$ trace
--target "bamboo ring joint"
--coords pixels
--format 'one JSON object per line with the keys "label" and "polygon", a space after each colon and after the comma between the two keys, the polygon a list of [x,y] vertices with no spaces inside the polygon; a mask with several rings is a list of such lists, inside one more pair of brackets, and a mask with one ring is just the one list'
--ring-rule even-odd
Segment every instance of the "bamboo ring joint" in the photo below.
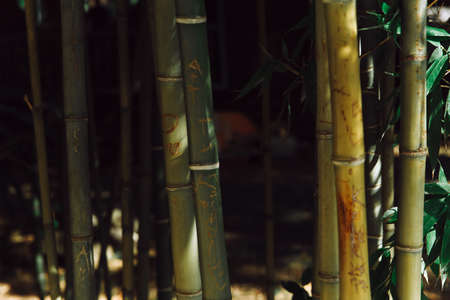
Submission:
{"label": "bamboo ring joint", "polygon": [[326,131],[320,131],[316,133],[316,138],[319,140],[329,140],[333,138],[333,134]]}
{"label": "bamboo ring joint", "polygon": [[181,76],[169,76],[159,75],[155,77],[157,78],[156,79],[161,82],[181,82],[183,81],[183,77]]}
{"label": "bamboo ring joint", "polygon": [[197,16],[195,17],[176,17],[176,23],[181,24],[200,24],[205,23],[207,22],[207,18],[204,16]]}
{"label": "bamboo ring joint", "polygon": [[378,184],[376,184],[369,187],[367,189],[371,191],[380,189],[382,186],[382,184],[380,183]]}
{"label": "bamboo ring joint", "polygon": [[422,252],[423,246],[424,245],[422,245],[418,247],[405,247],[397,245],[396,244],[395,249],[402,252],[411,253],[418,253]]}
{"label": "bamboo ring joint", "polygon": [[375,240],[379,240],[379,241],[383,240],[383,236],[377,235],[367,235],[368,239]]}
{"label": "bamboo ring joint", "polygon": [[177,291],[176,290],[176,295],[179,296],[183,297],[187,297],[191,298],[192,297],[196,297],[202,295],[202,290],[199,290],[199,291],[192,293],[185,293]]}
{"label": "bamboo ring joint", "polygon": [[337,275],[329,274],[321,272],[319,272],[318,275],[319,280],[323,282],[332,283],[339,283],[339,276]]}
{"label": "bamboo ring joint", "polygon": [[408,55],[404,57],[404,60],[407,61],[419,61],[417,62],[423,61],[427,59],[427,56],[425,55],[417,55],[411,54],[413,55]]}
{"label": "bamboo ring joint", "polygon": [[404,157],[413,159],[416,158],[421,158],[426,156],[427,154],[427,148],[419,148],[419,149],[412,151],[400,151],[400,156],[404,156]]}
{"label": "bamboo ring joint", "polygon": [[172,186],[166,186],[166,190],[169,192],[177,191],[182,190],[188,189],[192,189],[192,185],[190,184],[186,185]]}
{"label": "bamboo ring joint", "polygon": [[363,156],[364,157],[346,159],[338,158],[333,158],[332,162],[333,162],[334,165],[339,166],[345,166],[349,167],[353,166],[357,166],[365,163],[365,157]]}
{"label": "bamboo ring joint", "polygon": [[214,170],[219,169],[219,162],[212,164],[193,164],[189,166],[190,170],[193,171],[201,171]]}
{"label": "bamboo ring joint", "polygon": [[65,116],[64,119],[66,121],[88,121],[88,117],[84,116]]}

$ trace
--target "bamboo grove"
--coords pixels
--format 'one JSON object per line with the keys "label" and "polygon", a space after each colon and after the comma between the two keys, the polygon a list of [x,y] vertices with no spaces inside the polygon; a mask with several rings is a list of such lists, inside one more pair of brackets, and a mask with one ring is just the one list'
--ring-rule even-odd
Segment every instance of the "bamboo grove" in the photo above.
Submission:
{"label": "bamboo grove", "polygon": [[[29,78],[31,88],[24,98],[33,120],[42,231],[42,245],[46,268],[40,284],[42,297],[47,291],[52,299],[94,300],[104,294],[110,300],[114,294],[108,254],[112,229],[113,201],[120,203],[120,293],[123,299],[149,300],[154,273],[158,299],[228,300],[232,298],[230,278],[234,266],[228,265],[219,158],[219,139],[216,135],[212,72],[214,66],[208,41],[208,21],[205,0],[139,0],[136,19],[130,13],[130,0],[116,0],[113,46],[116,62],[104,69],[114,70],[117,94],[108,101],[109,109],[100,107],[95,90],[95,41],[87,36],[86,10],[83,1],[61,0],[58,5],[59,46],[62,54],[61,93],[60,181],[64,215],[64,242],[58,241],[56,233],[55,204],[51,202],[50,155],[46,116],[45,67],[41,63],[43,38],[38,27],[39,7],[51,6],[47,1],[25,0]],[[300,21],[295,30],[304,30],[293,53],[283,43],[282,58],[276,59],[271,52],[269,0],[258,0],[255,7],[259,69],[240,92],[239,99],[261,84],[260,131],[259,137],[263,190],[262,197],[264,223],[260,230],[264,235],[264,291],[268,300],[276,299],[280,281],[277,272],[277,205],[274,195],[273,130],[274,124],[272,77],[278,71],[296,77],[282,96],[299,89],[314,90],[310,102],[314,108],[315,166],[314,235],[311,279],[294,278],[280,284],[297,299],[389,299],[412,300],[425,299],[428,274],[433,274],[444,290],[450,261],[450,189],[439,153],[442,140],[447,141],[450,119],[450,92],[447,98],[450,35],[446,30],[427,24],[427,10],[437,1],[413,0],[370,1],[366,0],[313,0],[309,17]],[[112,178],[110,200],[106,200],[100,165],[110,159],[101,148],[102,135],[112,134],[119,145],[112,156],[117,161],[107,175]],[[118,119],[110,118],[107,133],[95,127],[103,109],[118,111]],[[64,243],[64,277],[59,269],[58,243]],[[294,63],[303,51],[313,59],[304,65]],[[94,261],[94,245],[97,241],[100,246],[98,263]],[[154,251],[156,273],[152,270],[150,253]],[[311,292],[307,294],[304,284],[312,284]],[[137,33],[130,29],[134,21]]]}

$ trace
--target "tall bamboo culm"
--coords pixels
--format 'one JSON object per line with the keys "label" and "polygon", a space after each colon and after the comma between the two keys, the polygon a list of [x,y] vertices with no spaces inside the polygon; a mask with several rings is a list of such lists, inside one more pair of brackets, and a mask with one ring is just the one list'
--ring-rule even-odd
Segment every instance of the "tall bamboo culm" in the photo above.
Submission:
{"label": "tall bamboo culm", "polygon": [[317,268],[317,275],[318,279],[316,283],[317,287],[313,287],[314,296],[318,299],[329,300],[339,300],[339,262],[338,239],[338,228],[335,181],[332,163],[333,144],[331,98],[329,69],[328,64],[328,55],[325,22],[324,6],[322,0],[315,0],[315,45],[317,92],[316,127],[318,184],[317,201],[317,217],[318,215],[316,238],[317,241],[315,253],[318,257],[316,260]]}
{"label": "tall bamboo culm", "polygon": [[[380,33],[376,30],[369,30],[359,32],[361,51],[361,56],[360,63],[363,104],[364,130],[366,158],[365,166],[366,186],[366,195],[367,199],[366,203],[368,242],[369,255],[382,246],[383,236],[382,210],[381,195],[381,155],[377,151],[377,145],[380,126],[380,115],[377,113],[379,80],[379,67],[375,64],[376,56],[376,50],[377,45],[380,41]],[[369,11],[375,11],[379,8],[377,1],[365,0],[358,3],[359,13],[359,27],[362,28],[376,25],[367,13]]]}
{"label": "tall bamboo culm", "polygon": [[131,135],[131,113],[130,74],[129,51],[128,28],[128,0],[117,0],[117,31],[120,87],[120,120],[121,132],[120,149],[121,171],[122,176],[121,185],[122,226],[122,252],[123,258],[122,281],[123,296],[125,300],[134,299],[133,280],[133,270],[134,266],[133,259],[133,214],[131,210],[132,191],[131,180],[131,158],[132,154]]}
{"label": "tall bamboo culm", "polygon": [[396,229],[396,241],[395,252],[397,267],[397,295],[400,300],[416,300],[421,299],[421,258],[423,238],[423,213],[426,149],[426,128],[424,128],[425,104],[426,97],[425,88],[426,60],[426,12],[427,0],[403,0],[401,4],[402,24],[401,59],[400,81],[401,87],[400,101],[402,117],[400,121],[400,144],[399,217]]}
{"label": "tall bamboo culm", "polygon": [[175,1],[154,0],[147,10],[152,24],[151,28],[156,81],[156,88],[160,112],[165,162],[166,186],[169,202],[172,250],[175,279],[175,287],[177,298],[181,300],[202,300],[202,288],[198,250],[197,228],[195,214],[195,206],[191,181],[191,174],[189,168],[189,152],[183,86],[183,81],[179,48],[179,43],[175,18]]}
{"label": "tall bamboo culm", "polygon": [[[394,153],[393,149],[394,139],[394,127],[389,124],[392,114],[392,105],[387,105],[387,102],[384,109],[384,117],[383,124],[387,127],[382,140],[382,154],[381,158],[382,162],[382,203],[383,213],[394,206]],[[389,103],[394,103],[395,101],[393,94],[395,87],[395,78],[391,74],[395,73],[396,57],[396,47],[393,40],[387,42],[385,50],[386,55],[384,63],[384,73],[382,76],[382,97],[383,101],[389,101]],[[385,223],[383,226],[383,240],[388,241],[394,233],[395,225]]]}
{"label": "tall bamboo culm", "polygon": [[25,5],[29,63],[30,69],[30,75],[33,99],[33,105],[30,104],[27,98],[26,99],[32,110],[34,126],[39,179],[40,193],[42,212],[42,219],[44,231],[44,244],[47,261],[47,269],[49,281],[50,294],[52,300],[58,299],[61,297],[59,285],[58,264],[55,237],[50,199],[47,157],[45,128],[44,124],[42,98],[41,84],[37,41],[36,22],[36,17],[37,13],[35,0],[26,0]]}
{"label": "tall bamboo culm", "polygon": [[219,177],[219,165],[217,143],[214,126],[213,104],[207,36],[206,17],[206,10],[204,0],[176,0],[176,20],[179,30],[184,79],[185,100],[187,115],[190,156],[190,168],[193,174],[193,179],[197,218],[200,256],[200,261],[203,289],[203,300],[224,300],[231,299],[231,295],[224,232],[221,193]]}
{"label": "tall bamboo culm", "polygon": [[[270,88],[268,82],[262,89],[262,148],[263,156],[264,178],[264,195],[265,217],[265,249],[266,271],[266,294],[267,300],[274,300],[275,269],[274,244],[274,229],[273,206],[273,197],[272,168],[271,137],[270,95]],[[257,3],[258,27],[258,33],[259,47],[268,48],[267,38],[266,17],[266,0],[259,0]],[[260,60],[261,64],[264,64],[267,57],[261,48],[260,53]]]}
{"label": "tall bamboo culm", "polygon": [[93,235],[91,205],[89,194],[88,123],[88,114],[86,96],[85,40],[83,1],[62,0],[61,5],[63,68],[64,113],[67,149],[68,188],[70,212],[70,230],[72,250],[73,274],[73,300],[93,300],[95,296],[95,287],[92,242]]}
{"label": "tall bamboo culm", "polygon": [[371,300],[369,274],[366,219],[364,168],[365,159],[359,63],[357,36],[356,11],[355,1],[335,1],[327,0],[325,7],[332,107],[333,131],[333,161],[335,173],[335,177],[338,217],[339,241],[340,299]]}

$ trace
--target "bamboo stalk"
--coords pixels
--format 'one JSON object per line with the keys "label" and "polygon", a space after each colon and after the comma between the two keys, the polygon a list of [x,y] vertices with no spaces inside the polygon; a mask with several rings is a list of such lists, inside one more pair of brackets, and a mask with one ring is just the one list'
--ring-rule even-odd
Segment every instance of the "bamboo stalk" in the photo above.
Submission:
{"label": "bamboo stalk", "polygon": [[[383,213],[394,206],[394,154],[393,150],[394,136],[394,127],[390,125],[387,125],[388,127],[383,138],[382,143],[382,201]],[[394,41],[388,41],[385,50],[386,55],[384,68],[386,73],[392,74],[395,72],[396,58],[396,50]],[[395,87],[395,78],[390,75],[383,75],[382,97],[385,100],[389,99],[393,94]],[[385,223],[383,226],[383,240],[386,241],[394,235],[395,228],[395,224],[389,224]],[[389,124],[391,117],[391,113],[392,105],[386,105],[384,111],[384,124]],[[390,103],[394,103],[394,99],[392,99]]]}
{"label": "bamboo stalk", "polygon": [[427,1],[420,0],[402,1],[402,41],[400,81],[401,87],[401,107],[402,117],[400,121],[400,180],[399,217],[396,229],[397,230],[395,252],[397,265],[397,293],[400,300],[406,299],[411,300],[421,299],[421,258],[423,238],[423,213],[426,149],[426,129],[424,125],[426,116],[425,105],[426,96],[425,91],[426,57],[426,11]]}
{"label": "bamboo stalk", "polygon": [[[383,230],[381,202],[381,161],[380,154],[376,152],[377,148],[378,136],[380,128],[379,115],[377,112],[378,98],[378,66],[375,65],[375,52],[373,50],[381,40],[378,32],[374,30],[360,32],[361,53],[364,54],[360,61],[362,94],[363,100],[364,132],[366,152],[365,172],[366,182],[366,205],[369,256],[376,250],[382,246],[383,235]],[[365,27],[374,26],[371,18],[367,15],[367,11],[376,11],[378,8],[378,3],[370,0],[358,1],[358,6],[361,12],[359,27]]]}
{"label": "bamboo stalk", "polygon": [[28,51],[30,70],[30,76],[32,88],[33,100],[32,110],[34,126],[39,179],[40,193],[42,212],[42,219],[44,231],[44,244],[47,261],[47,269],[49,281],[50,294],[52,300],[59,299],[61,296],[59,285],[58,263],[51,205],[50,200],[46,140],[42,102],[42,97],[37,40],[36,25],[36,15],[37,13],[35,0],[26,0],[26,23],[27,29]]}
{"label": "bamboo stalk", "polygon": [[88,147],[88,117],[86,97],[84,22],[83,2],[79,1],[62,0],[61,5],[63,62],[64,114],[66,133],[68,181],[68,185],[70,208],[70,233],[72,242],[73,264],[73,300],[93,300],[95,293],[95,287],[92,242],[92,222],[91,205],[89,195],[89,170]]}
{"label": "bamboo stalk", "polygon": [[154,223],[156,236],[155,237],[157,257],[156,264],[156,276],[158,296],[158,300],[171,300],[173,292],[172,283],[173,273],[172,260],[170,248],[170,232],[169,211],[167,194],[164,187],[165,176],[164,171],[164,157],[163,146],[161,130],[160,118],[154,106],[153,113],[153,122],[152,126],[153,130],[152,136],[153,170],[153,179],[154,193],[153,199],[155,199],[154,214],[155,214]]}
{"label": "bamboo stalk", "polygon": [[327,0],[325,7],[330,79],[332,106],[333,130],[333,161],[335,173],[339,234],[340,299],[354,299],[371,300],[369,274],[367,239],[364,169],[365,156],[362,117],[361,88],[360,81],[355,1],[333,1]]}
{"label": "bamboo stalk", "polygon": [[[268,300],[274,300],[275,269],[274,252],[274,229],[273,206],[273,200],[272,165],[271,140],[270,97],[270,86],[267,84],[262,87],[262,126],[263,130],[262,137],[263,162],[264,168],[264,188],[265,222],[265,248],[266,270],[266,296]],[[260,46],[266,49],[268,48],[266,28],[266,0],[259,0],[257,3],[258,27],[258,38]],[[260,50],[260,63],[265,63],[267,56]]]}
{"label": "bamboo stalk", "polygon": [[138,39],[136,42],[136,52],[135,61],[141,63],[138,68],[141,91],[139,101],[139,157],[140,163],[139,192],[139,201],[140,205],[139,218],[138,268],[137,296],[138,300],[147,300],[149,292],[150,272],[150,259],[149,255],[150,245],[150,207],[153,200],[152,155],[152,117],[152,103],[153,89],[151,56],[149,54],[151,50],[149,39],[150,34],[147,22],[145,6],[149,4],[147,1],[141,3],[141,8],[138,33]]}
{"label": "bamboo stalk", "polygon": [[161,119],[165,163],[166,185],[169,201],[172,249],[176,295],[179,300],[190,299],[202,299],[202,287],[198,254],[198,244],[195,214],[195,207],[189,167],[189,154],[182,74],[179,50],[179,43],[175,19],[175,1],[159,0],[154,0],[147,10],[152,24],[151,28],[152,32],[157,94]]}
{"label": "bamboo stalk", "polygon": [[185,93],[190,153],[190,168],[193,174],[194,194],[196,203],[197,227],[199,239],[200,263],[203,287],[203,300],[222,300],[231,299],[231,294],[228,270],[224,231],[219,174],[219,166],[217,144],[213,120],[213,105],[207,35],[205,4],[203,0],[175,0],[177,16],[176,20],[180,34],[180,44],[183,67]]}
{"label": "bamboo stalk", "polygon": [[316,282],[313,282],[313,298],[328,300],[339,300],[339,264],[338,241],[338,227],[336,201],[336,193],[332,161],[333,139],[330,81],[328,61],[327,39],[326,34],[324,8],[322,0],[315,0],[315,47],[316,67],[317,95],[316,124],[318,185],[317,208],[317,225],[316,238],[317,242],[315,252],[317,266],[316,271],[317,277]]}
{"label": "bamboo stalk", "polygon": [[131,183],[131,158],[132,154],[131,127],[131,106],[129,58],[128,27],[128,1],[124,0],[119,0],[117,3],[117,27],[118,47],[119,69],[120,92],[121,124],[121,147],[120,153],[122,178],[121,183],[122,228],[123,232],[122,237],[123,266],[122,273],[122,282],[123,296],[125,300],[134,299],[133,280],[133,241],[132,237],[133,233],[133,215],[131,209],[132,190]]}

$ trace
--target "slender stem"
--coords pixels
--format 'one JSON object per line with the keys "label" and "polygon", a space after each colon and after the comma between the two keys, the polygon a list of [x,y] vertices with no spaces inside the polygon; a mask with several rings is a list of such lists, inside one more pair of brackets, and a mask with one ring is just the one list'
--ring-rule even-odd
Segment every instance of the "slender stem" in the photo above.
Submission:
{"label": "slender stem", "polygon": [[73,300],[93,300],[95,296],[95,287],[92,242],[92,217],[89,193],[88,122],[88,116],[86,96],[86,84],[84,26],[84,13],[82,1],[61,0],[61,7],[63,61],[64,114],[65,126],[66,131],[68,182],[70,209],[70,234],[72,242],[73,264]]}
{"label": "slender stem", "polygon": [[28,49],[33,99],[32,109],[35,135],[40,191],[40,196],[42,204],[42,219],[44,231],[44,244],[47,261],[47,270],[48,274],[51,299],[54,300],[61,297],[59,285],[58,263],[51,205],[50,200],[50,196],[47,159],[46,138],[43,113],[40,71],[39,66],[39,59],[37,43],[36,22],[36,15],[37,13],[35,0],[26,0],[26,19],[27,31]]}
{"label": "slender stem", "polygon": [[332,163],[332,151],[333,147],[331,97],[327,42],[324,8],[322,0],[316,0],[315,3],[315,42],[317,93],[316,126],[317,150],[317,166],[318,170],[317,181],[317,225],[315,234],[316,238],[315,261],[315,271],[317,279],[313,284],[313,295],[317,298],[328,300],[335,300],[339,299],[339,273],[338,228],[336,200],[336,193],[333,168]]}
{"label": "slender stem", "polygon": [[123,263],[122,276],[122,285],[124,300],[133,299],[133,286],[134,282],[133,275],[133,241],[132,237],[133,233],[133,215],[131,209],[132,190],[131,183],[131,158],[132,154],[131,135],[131,105],[129,59],[128,24],[128,1],[124,0],[119,0],[117,3],[117,24],[118,46],[120,88],[121,128],[121,167],[122,177],[121,184],[122,226],[123,230],[122,241]]}
{"label": "slender stem", "polygon": [[427,0],[414,0],[412,1],[402,1],[402,42],[400,80],[401,89],[400,96],[402,117],[400,121],[400,166],[401,174],[399,182],[399,217],[396,229],[396,258],[398,275],[397,280],[397,292],[399,299],[417,300],[421,298],[421,258],[423,238],[423,217],[426,147],[426,131],[425,122],[426,116],[425,103],[426,99],[425,86],[426,62],[426,10]]}

